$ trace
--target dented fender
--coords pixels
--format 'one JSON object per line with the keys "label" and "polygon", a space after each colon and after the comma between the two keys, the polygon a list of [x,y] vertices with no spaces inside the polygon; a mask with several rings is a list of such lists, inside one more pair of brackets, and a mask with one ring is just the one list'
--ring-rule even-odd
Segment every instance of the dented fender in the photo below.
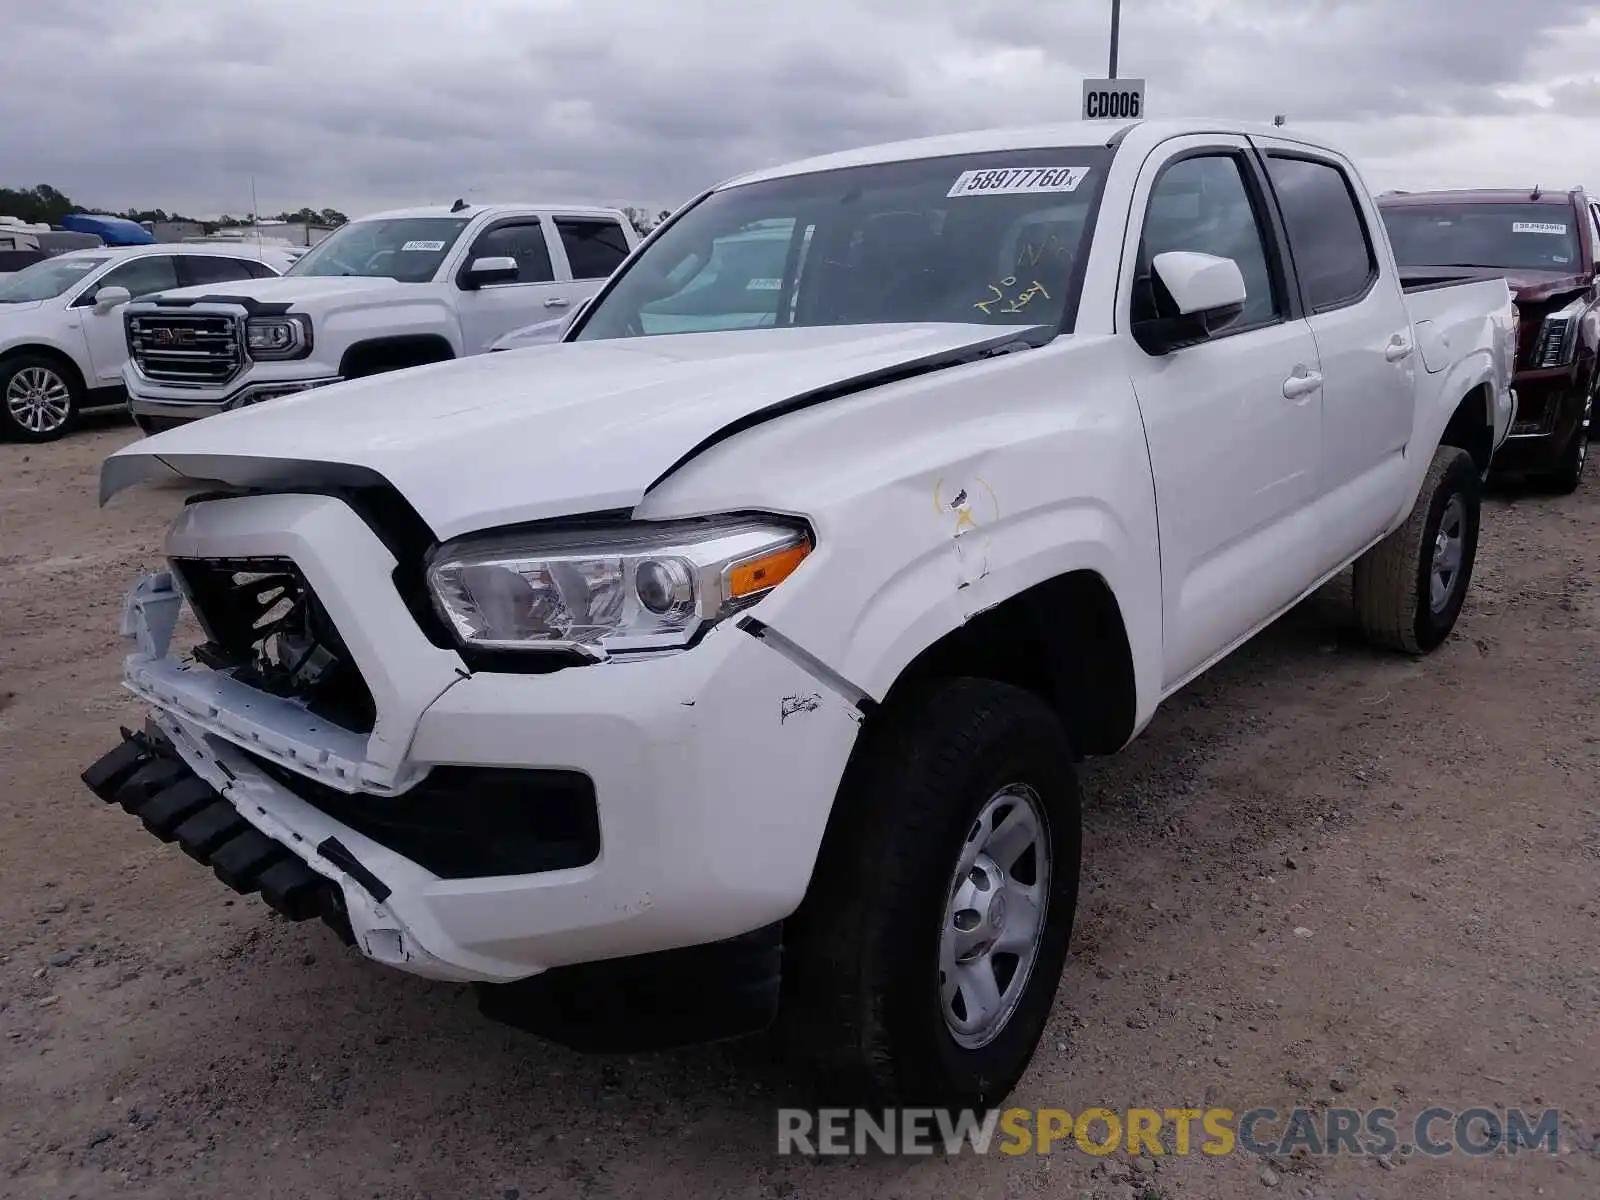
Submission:
{"label": "dented fender", "polygon": [[927,648],[980,613],[1044,581],[1075,571],[1093,571],[1117,600],[1133,654],[1140,725],[1153,713],[1160,689],[1161,581],[1154,495],[1143,427],[1118,343],[1110,337],[1067,336],[1041,348],[880,387],[844,405],[823,405],[738,434],[706,451],[655,487],[635,513],[645,520],[755,509],[804,516],[815,531],[818,546],[796,572],[752,612],[875,701],[881,701],[902,671]]}

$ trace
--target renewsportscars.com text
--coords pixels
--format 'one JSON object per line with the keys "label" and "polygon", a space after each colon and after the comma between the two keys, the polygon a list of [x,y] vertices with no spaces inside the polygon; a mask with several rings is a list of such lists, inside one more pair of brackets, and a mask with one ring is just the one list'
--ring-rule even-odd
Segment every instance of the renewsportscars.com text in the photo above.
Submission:
{"label": "renewsportscars.com text", "polygon": [[1238,1112],[1223,1108],[1090,1108],[1077,1112],[1059,1108],[988,1110],[909,1109],[874,1111],[845,1109],[778,1110],[778,1153],[824,1155],[997,1153],[1013,1155],[1077,1151],[1093,1155],[1229,1155],[1241,1151],[1262,1156],[1291,1154],[1368,1156],[1420,1154],[1424,1156],[1514,1154],[1529,1150],[1559,1154],[1559,1111],[1473,1106],[1458,1110],[1435,1105],[1404,1121],[1397,1109],[1297,1108],[1285,1113],[1267,1106]]}

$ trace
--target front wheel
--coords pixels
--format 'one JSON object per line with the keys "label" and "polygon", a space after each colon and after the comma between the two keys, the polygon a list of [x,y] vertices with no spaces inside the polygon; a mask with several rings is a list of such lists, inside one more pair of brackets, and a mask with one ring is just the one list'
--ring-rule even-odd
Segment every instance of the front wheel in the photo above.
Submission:
{"label": "front wheel", "polygon": [[1574,493],[1581,484],[1587,461],[1593,402],[1592,396],[1586,403],[1580,424],[1564,449],[1556,468],[1543,478],[1543,482],[1556,494],[1564,495]]}
{"label": "front wheel", "polygon": [[1028,1066],[1051,1011],[1074,923],[1081,852],[1079,797],[1071,750],[1052,709],[1029,693],[991,680],[957,679],[937,682],[887,716],[839,792],[837,816],[817,865],[810,894],[793,924],[789,1026],[829,1073],[826,1081],[856,1099],[957,1109],[994,1106],[1012,1090]]}
{"label": "front wheel", "polygon": [[1357,619],[1364,635],[1375,645],[1412,654],[1430,653],[1444,641],[1456,623],[1469,588],[1479,536],[1481,504],[1481,478],[1468,452],[1454,446],[1440,446],[1435,453],[1408,521],[1357,560],[1352,585]]}
{"label": "front wheel", "polygon": [[35,443],[57,440],[72,429],[82,400],[81,388],[71,373],[53,359],[36,355],[21,355],[0,364],[0,433],[12,440]]}

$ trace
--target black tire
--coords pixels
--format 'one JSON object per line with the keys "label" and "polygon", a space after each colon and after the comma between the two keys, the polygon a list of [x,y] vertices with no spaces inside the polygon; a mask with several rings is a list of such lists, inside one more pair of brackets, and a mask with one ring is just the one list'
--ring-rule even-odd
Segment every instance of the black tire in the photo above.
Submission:
{"label": "black tire", "polygon": [[[1075,918],[1081,850],[1079,794],[1071,747],[1052,710],[1029,692],[984,679],[938,681],[887,714],[846,775],[806,902],[790,923],[784,1020],[792,1044],[821,1069],[819,1084],[834,1100],[957,1109],[994,1107],[1010,1093],[1028,1066],[1050,1015]],[[959,1044],[946,1021],[941,993],[940,942],[961,854],[996,794],[1018,783],[1031,789],[1044,829],[1037,843],[1051,848],[1048,882],[1019,868],[1013,877],[1045,895],[1043,927],[1032,966],[991,1041],[971,1048]]]}
{"label": "black tire", "polygon": [[[39,354],[21,354],[0,362],[0,436],[7,440],[29,443],[41,443],[59,440],[76,426],[84,395],[83,386],[75,371],[54,358]],[[46,410],[35,408],[26,396],[39,395],[41,388],[53,398],[59,396],[64,400],[65,412],[58,422]]]}
{"label": "black tire", "polygon": [[1552,494],[1565,495],[1575,492],[1582,483],[1588,456],[1589,430],[1588,421],[1592,411],[1592,399],[1585,410],[1584,419],[1567,444],[1555,469],[1539,477],[1539,482]]}
{"label": "black tire", "polygon": [[[1454,628],[1469,589],[1479,536],[1482,485],[1478,469],[1465,449],[1441,445],[1436,451],[1408,521],[1358,559],[1354,568],[1353,591],[1357,621],[1364,635],[1374,645],[1414,655],[1429,653],[1442,643]],[[1436,608],[1430,596],[1436,546],[1446,513],[1456,504],[1452,522],[1459,520],[1460,558],[1444,589],[1444,603]]]}

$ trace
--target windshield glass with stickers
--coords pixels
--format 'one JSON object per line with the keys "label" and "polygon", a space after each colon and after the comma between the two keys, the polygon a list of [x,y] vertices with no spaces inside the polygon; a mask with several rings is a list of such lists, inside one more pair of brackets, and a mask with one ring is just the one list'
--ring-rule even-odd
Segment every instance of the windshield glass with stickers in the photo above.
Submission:
{"label": "windshield glass with stickers", "polygon": [[1575,274],[1582,270],[1578,213],[1570,203],[1528,203],[1398,204],[1384,209],[1383,217],[1397,262],[1403,268],[1434,267],[1478,267],[1505,270],[1535,270]]}
{"label": "windshield glass with stickers", "polygon": [[1070,329],[1109,151],[1099,147],[1015,151],[876,164],[752,182],[715,192],[669,225],[608,289],[584,320],[575,340],[782,326],[949,322]]}
{"label": "windshield glass with stickers", "polygon": [[469,221],[465,218],[441,217],[374,218],[350,222],[337,229],[300,258],[285,274],[292,276],[351,276],[390,278],[403,282],[429,282]]}

